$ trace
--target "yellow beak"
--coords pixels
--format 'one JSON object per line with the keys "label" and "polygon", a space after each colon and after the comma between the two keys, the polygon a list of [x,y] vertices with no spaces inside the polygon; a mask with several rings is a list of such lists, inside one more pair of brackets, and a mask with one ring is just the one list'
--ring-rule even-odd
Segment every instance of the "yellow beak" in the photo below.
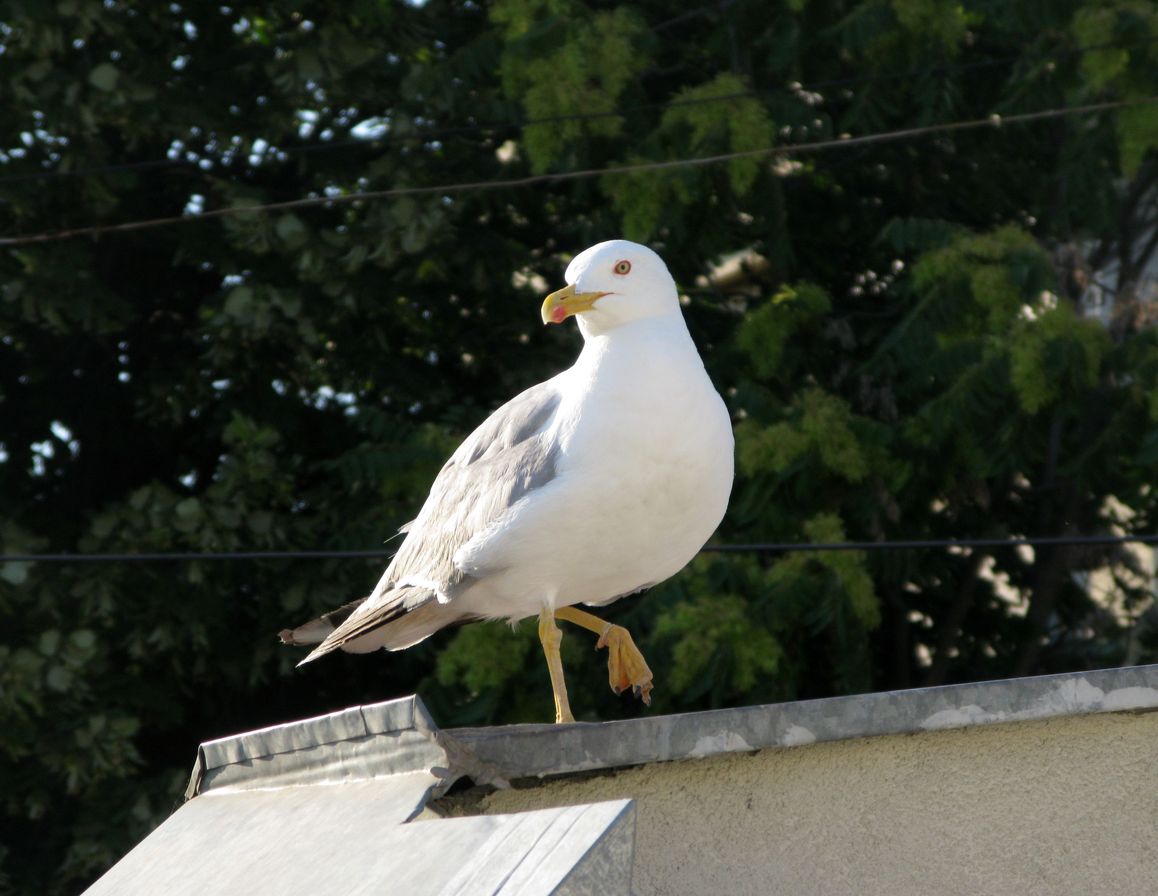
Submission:
{"label": "yellow beak", "polygon": [[559,324],[569,317],[591,309],[598,299],[609,293],[603,292],[577,292],[574,285],[569,285],[564,288],[548,295],[544,301],[541,310],[542,319],[544,324],[554,323]]}

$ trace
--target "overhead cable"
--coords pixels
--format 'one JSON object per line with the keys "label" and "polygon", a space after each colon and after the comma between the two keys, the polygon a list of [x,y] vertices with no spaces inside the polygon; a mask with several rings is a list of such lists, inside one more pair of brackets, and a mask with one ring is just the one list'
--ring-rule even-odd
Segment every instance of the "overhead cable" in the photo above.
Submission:
{"label": "overhead cable", "polygon": [[347,204],[405,197],[436,195],[445,196],[533,186],[594,178],[707,166],[743,159],[802,154],[911,139],[930,135],[1011,125],[1158,103],[1158,95],[1131,100],[1111,101],[1009,115],[995,114],[982,118],[883,132],[856,137],[847,135],[831,139],[687,158],[540,174],[508,179],[459,182],[428,186],[391,188],[382,190],[354,192],[335,196],[316,196],[256,205],[232,206],[186,215],[169,216],[114,224],[85,226],[33,234],[0,237],[0,247],[52,242],[78,237],[150,229],[238,215]]}
{"label": "overhead cable", "polygon": [[[829,542],[778,542],[705,545],[701,550],[706,553],[747,553],[770,554],[845,551],[871,552],[913,550],[961,550],[1020,548],[1024,547],[1113,546],[1132,544],[1158,545],[1158,534],[1136,534],[1130,535],[1014,536],[1010,537]],[[23,553],[0,554],[0,563],[141,563],[355,559],[388,558],[393,552],[382,549],[370,550],[232,551],[220,552]]]}

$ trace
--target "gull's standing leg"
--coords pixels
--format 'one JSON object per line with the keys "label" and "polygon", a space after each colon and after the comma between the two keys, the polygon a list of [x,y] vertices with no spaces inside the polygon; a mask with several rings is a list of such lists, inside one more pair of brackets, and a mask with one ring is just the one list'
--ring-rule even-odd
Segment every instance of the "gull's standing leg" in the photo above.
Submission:
{"label": "gull's standing leg", "polygon": [[570,708],[561,661],[560,649],[562,633],[556,624],[553,612],[545,607],[540,613],[539,626],[539,637],[547,660],[555,703],[556,723],[575,722]]}
{"label": "gull's standing leg", "polygon": [[607,647],[609,652],[608,663],[610,686],[617,695],[629,687],[646,705],[650,705],[653,686],[653,675],[644,658],[626,629],[620,626],[608,623],[591,614],[573,607],[564,607],[555,611],[555,617],[576,624],[599,635],[596,648]]}

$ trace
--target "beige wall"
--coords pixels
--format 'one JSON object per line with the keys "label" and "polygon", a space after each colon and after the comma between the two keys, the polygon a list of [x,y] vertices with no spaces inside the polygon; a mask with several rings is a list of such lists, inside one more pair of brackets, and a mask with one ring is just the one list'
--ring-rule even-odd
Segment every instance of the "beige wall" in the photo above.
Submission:
{"label": "beige wall", "polygon": [[636,799],[638,811],[634,888],[640,896],[676,894],[1003,894],[1102,894],[1150,896],[1158,893],[1158,713],[1118,713],[855,740],[637,767],[591,777],[551,780],[530,788],[494,792],[473,811],[503,813],[628,797]]}

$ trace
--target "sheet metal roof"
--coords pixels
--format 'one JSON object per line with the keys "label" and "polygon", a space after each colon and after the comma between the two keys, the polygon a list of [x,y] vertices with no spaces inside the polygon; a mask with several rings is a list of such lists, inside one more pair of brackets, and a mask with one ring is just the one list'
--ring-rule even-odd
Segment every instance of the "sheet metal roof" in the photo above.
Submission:
{"label": "sheet metal roof", "polygon": [[88,894],[164,894],[168,896],[277,892],[281,896],[399,892],[410,894],[629,894],[636,822],[633,801],[624,800],[508,815],[414,821],[425,804],[461,776],[502,787],[512,780],[862,737],[966,727],[1084,714],[1158,709],[1158,665],[1154,665],[599,723],[512,726],[489,729],[438,729],[417,697],[365,706],[205,743],[200,747],[184,805],[94,885]]}
{"label": "sheet metal roof", "polygon": [[1067,716],[1158,709],[1158,664],[859,695],[607,722],[566,725],[518,725],[492,728],[448,729],[442,739],[456,743],[460,757],[459,771],[480,783],[501,784],[519,778],[556,775],[672,760],[695,759],[713,755],[865,737],[911,733]]}

